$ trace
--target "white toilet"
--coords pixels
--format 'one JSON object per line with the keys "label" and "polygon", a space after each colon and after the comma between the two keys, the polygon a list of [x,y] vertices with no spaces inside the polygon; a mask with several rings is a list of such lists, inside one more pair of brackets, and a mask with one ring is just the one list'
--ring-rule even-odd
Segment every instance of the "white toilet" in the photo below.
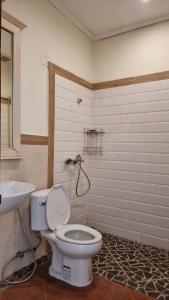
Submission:
{"label": "white toilet", "polygon": [[78,224],[67,224],[70,216],[70,202],[66,193],[61,185],[55,185],[50,189],[42,190],[32,193],[31,212],[31,224],[32,230],[36,230],[40,231],[42,236],[48,240],[52,250],[52,262],[49,270],[49,274],[54,277],[68,283],[73,286],[82,287],[89,285],[92,281],[92,264],[91,257],[101,249],[102,243],[102,236],[98,231],[86,226]]}

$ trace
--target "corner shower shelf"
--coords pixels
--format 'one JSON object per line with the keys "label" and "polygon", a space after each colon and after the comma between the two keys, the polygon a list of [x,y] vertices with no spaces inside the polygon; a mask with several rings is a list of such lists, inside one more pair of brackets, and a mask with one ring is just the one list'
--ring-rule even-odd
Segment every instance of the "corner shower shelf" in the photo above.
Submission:
{"label": "corner shower shelf", "polygon": [[88,129],[84,129],[84,145],[83,150],[84,154],[93,155],[99,154],[101,155],[103,151],[102,144],[102,137],[104,133],[105,133],[103,129],[100,129],[96,128],[92,129],[86,128]]}

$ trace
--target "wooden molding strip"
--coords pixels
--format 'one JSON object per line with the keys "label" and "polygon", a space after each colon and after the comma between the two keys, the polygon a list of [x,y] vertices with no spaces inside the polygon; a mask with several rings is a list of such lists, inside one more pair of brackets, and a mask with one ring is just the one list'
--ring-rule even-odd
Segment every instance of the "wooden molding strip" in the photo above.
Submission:
{"label": "wooden molding strip", "polygon": [[50,63],[49,64],[49,69],[50,69],[52,73],[57,74],[65,78],[69,79],[69,80],[78,84],[89,89],[93,89],[93,84],[70,72],[54,64]]}
{"label": "wooden molding strip", "polygon": [[55,65],[54,65],[50,63],[48,64],[49,76],[49,98],[48,103],[49,107],[48,126],[48,184],[47,182],[49,188],[53,185],[54,177],[54,138],[55,118],[55,78],[56,70]]}
{"label": "wooden molding strip", "polygon": [[97,90],[110,88],[124,86],[133,84],[137,84],[147,82],[169,79],[169,71],[140,76],[135,77],[131,77],[117,80],[110,81],[97,83],[91,84],[93,83],[88,82],[68,71],[52,63],[48,63],[49,77],[49,103],[48,132],[48,186],[49,188],[53,185],[54,181],[54,140],[55,118],[55,73],[78,84],[92,90]]}
{"label": "wooden molding strip", "polygon": [[2,17],[6,20],[22,30],[26,28],[27,26],[22,22],[16,18],[9,14],[3,10],[2,9],[2,13],[1,17]]}
{"label": "wooden molding strip", "polygon": [[32,145],[48,145],[48,137],[46,136],[29,135],[25,134],[21,134],[21,144]]}
{"label": "wooden molding strip", "polygon": [[109,81],[95,83],[93,84],[85,80],[66,70],[52,63],[49,63],[49,69],[50,69],[52,73],[57,74],[74,82],[89,89],[93,90],[97,90],[110,88],[123,86],[148,82],[169,79],[169,71],[160,72],[156,73],[138,76],[125,78]]}
{"label": "wooden molding strip", "polygon": [[1,97],[1,103],[9,105],[10,103],[11,105],[11,99],[9,98]]}
{"label": "wooden molding strip", "polygon": [[6,62],[7,62],[11,61],[12,57],[8,55],[1,53],[1,61]]}
{"label": "wooden molding strip", "polygon": [[115,80],[111,81],[101,82],[93,84],[93,90],[97,90],[110,88],[124,86],[129,85],[142,83],[156,81],[160,80],[169,79],[169,71],[166,71],[162,72],[145,75],[139,76],[126,78],[122,79]]}

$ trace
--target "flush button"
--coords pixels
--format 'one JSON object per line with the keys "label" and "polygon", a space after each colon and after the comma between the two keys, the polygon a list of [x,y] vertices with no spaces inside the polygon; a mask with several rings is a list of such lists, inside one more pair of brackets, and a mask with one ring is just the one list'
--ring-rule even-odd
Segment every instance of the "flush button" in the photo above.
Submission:
{"label": "flush button", "polygon": [[41,201],[43,202],[39,202],[39,205],[44,206],[46,205],[46,201]]}

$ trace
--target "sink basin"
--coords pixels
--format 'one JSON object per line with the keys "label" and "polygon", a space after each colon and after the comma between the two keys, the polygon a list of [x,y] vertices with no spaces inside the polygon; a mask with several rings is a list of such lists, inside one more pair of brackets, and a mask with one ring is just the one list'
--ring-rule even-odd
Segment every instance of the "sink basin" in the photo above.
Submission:
{"label": "sink basin", "polygon": [[0,182],[0,191],[1,199],[0,210],[0,214],[3,214],[8,212],[18,207],[23,201],[27,199],[30,194],[31,193],[35,190],[35,186],[32,184],[24,182],[14,181],[7,181],[3,182]]}

